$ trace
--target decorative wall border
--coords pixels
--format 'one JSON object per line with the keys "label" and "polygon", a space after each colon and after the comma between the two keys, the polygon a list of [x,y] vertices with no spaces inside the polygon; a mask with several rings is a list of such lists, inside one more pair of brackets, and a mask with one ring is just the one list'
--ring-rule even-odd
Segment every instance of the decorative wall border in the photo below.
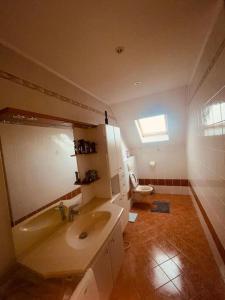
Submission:
{"label": "decorative wall border", "polygon": [[[1,70],[0,71],[0,78],[10,81],[18,85],[34,90],[40,93],[48,96],[53,97],[60,101],[65,102],[83,109],[93,112],[97,114],[104,115],[104,112],[94,108],[85,104],[83,104],[78,101],[68,97],[62,95],[56,92],[49,89],[43,87],[37,84],[19,77],[11,73]],[[114,116],[109,115],[110,118],[115,120]]]}
{"label": "decorative wall border", "polygon": [[18,224],[34,215],[42,211],[52,205],[62,200],[68,200],[80,194],[81,194],[81,188],[79,187],[66,194],[52,201],[36,210],[26,215],[21,218],[16,220],[13,223],[13,220],[11,220],[12,227]]}
{"label": "decorative wall border", "polygon": [[141,179],[143,178],[139,179],[139,184],[144,185],[152,184],[153,185],[170,186],[189,186],[189,180],[187,179]]}
{"label": "decorative wall border", "polygon": [[225,250],[214,228],[211,222],[210,221],[208,216],[199,199],[191,183],[189,183],[191,191],[196,202],[202,215],[207,226],[209,230],[217,248],[218,252],[219,252],[222,259],[225,265]]}

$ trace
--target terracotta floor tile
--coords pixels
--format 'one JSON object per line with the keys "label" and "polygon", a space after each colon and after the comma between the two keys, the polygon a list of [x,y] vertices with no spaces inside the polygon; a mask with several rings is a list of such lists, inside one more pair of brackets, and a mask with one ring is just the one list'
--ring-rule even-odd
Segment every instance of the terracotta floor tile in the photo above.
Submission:
{"label": "terracotta floor tile", "polygon": [[155,291],[155,299],[165,300],[168,299],[179,300],[184,299],[183,297],[178,290],[174,285],[172,282],[168,282],[168,283],[161,287]]}
{"label": "terracotta floor tile", "polygon": [[159,242],[160,247],[166,254],[169,258],[171,258],[179,254],[179,251],[171,244],[166,240],[163,240]]}
{"label": "terracotta floor tile", "polygon": [[135,205],[132,210],[138,213],[138,220],[134,223],[129,223],[125,230],[124,239],[130,243],[130,248],[125,253],[124,261],[118,278],[117,283],[113,290],[111,300],[162,300],[166,299],[211,300],[225,300],[225,286],[222,280],[218,269],[215,263],[203,231],[197,216],[190,197],[179,195],[162,195],[156,194],[149,197],[149,203],[155,200],[163,200],[170,201],[171,205],[171,214],[152,213],[150,210],[150,204],[140,205]]}
{"label": "terracotta floor tile", "polygon": [[166,275],[160,267],[161,266],[158,266],[152,269],[148,272],[148,275],[150,279],[150,281],[154,288],[156,289],[170,281],[169,277]]}
{"label": "terracotta floor tile", "polygon": [[152,259],[149,259],[149,267],[152,268],[156,267],[158,264],[156,263],[157,262]]}
{"label": "terracotta floor tile", "polygon": [[176,277],[181,274],[181,270],[171,259],[167,261],[160,265],[160,266],[162,269],[170,279],[174,279]]}
{"label": "terracotta floor tile", "polygon": [[194,265],[191,261],[190,262],[188,258],[181,254],[178,255],[172,258],[172,261],[176,263],[176,264],[182,271],[186,271],[187,272],[194,269]]}
{"label": "terracotta floor tile", "polygon": [[118,284],[114,287],[114,290],[112,296],[111,295],[111,300],[125,300],[123,299],[130,300],[141,300],[141,298],[133,283],[130,281],[124,281],[124,280]]}
{"label": "terracotta floor tile", "polygon": [[161,250],[162,249],[154,245],[153,245],[149,247],[149,253],[154,260],[159,264],[160,264],[170,259],[166,254],[166,253]]}
{"label": "terracotta floor tile", "polygon": [[197,288],[197,290],[189,283],[191,282],[186,281],[184,276],[180,275],[179,276],[173,279],[172,281],[174,284],[184,297],[184,299],[190,299],[195,296],[200,292]]}
{"label": "terracotta floor tile", "polygon": [[189,299],[192,300],[224,300],[225,298],[224,299],[224,294],[222,293],[217,292],[213,291],[206,290],[202,290],[199,294]]}

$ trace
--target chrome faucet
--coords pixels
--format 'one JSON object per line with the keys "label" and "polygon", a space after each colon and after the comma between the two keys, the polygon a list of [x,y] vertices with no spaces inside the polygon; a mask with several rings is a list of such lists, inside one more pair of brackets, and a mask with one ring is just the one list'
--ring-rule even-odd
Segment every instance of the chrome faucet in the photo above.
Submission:
{"label": "chrome faucet", "polygon": [[66,218],[66,208],[63,204],[63,202],[60,202],[58,206],[55,207],[56,210],[59,210],[61,217],[61,218],[63,222]]}
{"label": "chrome faucet", "polygon": [[74,206],[69,207],[68,217],[68,221],[71,222],[74,220],[74,216],[77,215],[79,215],[80,214],[79,207],[81,205],[77,204],[72,205]]}

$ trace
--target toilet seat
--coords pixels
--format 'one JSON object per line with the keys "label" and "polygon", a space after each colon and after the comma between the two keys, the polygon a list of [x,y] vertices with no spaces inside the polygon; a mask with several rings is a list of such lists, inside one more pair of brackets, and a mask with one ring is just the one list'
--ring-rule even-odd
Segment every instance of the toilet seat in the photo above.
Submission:
{"label": "toilet seat", "polygon": [[153,188],[152,186],[144,185],[138,185],[135,189],[134,191],[136,192],[145,193],[149,193],[153,192]]}
{"label": "toilet seat", "polygon": [[138,180],[134,172],[132,171],[129,172],[129,173],[132,185],[133,185],[134,191],[135,192],[143,194],[148,194],[153,192],[154,190],[155,189],[151,186],[147,185],[139,185]]}

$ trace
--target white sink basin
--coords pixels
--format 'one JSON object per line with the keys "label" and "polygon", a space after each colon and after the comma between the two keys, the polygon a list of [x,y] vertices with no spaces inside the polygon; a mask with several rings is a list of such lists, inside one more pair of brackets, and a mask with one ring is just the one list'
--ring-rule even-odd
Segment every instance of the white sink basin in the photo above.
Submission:
{"label": "white sink basin", "polygon": [[44,230],[42,229],[49,228],[55,226],[57,226],[61,221],[61,217],[59,211],[58,211],[53,208],[49,210],[48,210],[42,214],[41,214],[30,220],[22,224],[19,229],[22,231],[32,232],[37,231]]}
{"label": "white sink basin", "polygon": [[[18,256],[18,262],[46,278],[66,276],[71,274],[79,276],[85,272],[87,268],[111,233],[114,227],[118,221],[122,213],[123,209],[116,205],[107,202],[99,205],[94,205],[94,211],[91,205],[89,206],[90,210],[81,210],[81,214],[74,217],[74,221],[72,223],[66,222],[61,222],[58,227],[51,227],[51,232],[44,238],[40,239],[40,243],[35,246],[34,244],[30,245],[29,251],[24,252],[21,250],[22,255]],[[48,230],[44,229],[43,230],[29,231],[27,232],[28,240],[38,234],[43,235],[42,232],[46,232]],[[40,224],[36,227],[37,224],[31,223],[28,228],[40,228]],[[86,232],[87,236],[83,239],[78,238],[82,232]],[[94,204],[98,204],[97,200]]]}
{"label": "white sink basin", "polygon": [[82,249],[88,247],[90,247],[100,236],[101,231],[103,231],[105,226],[109,220],[111,216],[111,213],[107,211],[97,211],[83,215],[77,217],[73,223],[68,229],[66,233],[66,242],[72,247],[76,249]]}

